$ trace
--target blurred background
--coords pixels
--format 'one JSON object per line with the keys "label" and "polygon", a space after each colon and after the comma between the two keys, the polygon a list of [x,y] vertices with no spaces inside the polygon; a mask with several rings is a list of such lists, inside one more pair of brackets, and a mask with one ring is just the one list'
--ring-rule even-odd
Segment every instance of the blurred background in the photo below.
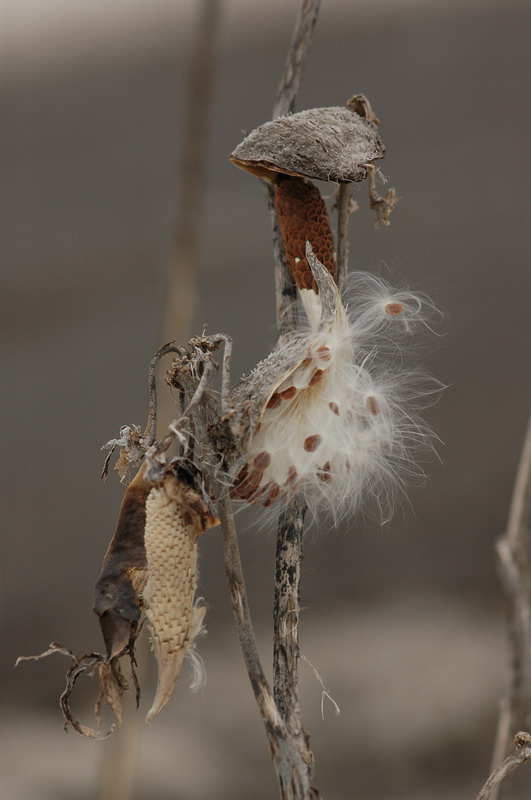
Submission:
{"label": "blurred background", "polygon": [[[123,732],[102,743],[63,733],[58,701],[68,663],[59,656],[13,668],[17,656],[38,653],[54,640],[78,653],[103,649],[97,621],[92,613],[93,589],[124,491],[115,472],[102,483],[103,446],[125,424],[145,425],[148,362],[164,338],[163,312],[176,223],[184,214],[179,195],[186,102],[200,3],[189,0],[94,0],[90,4],[63,0],[10,1],[2,10],[3,304],[2,616],[0,796],[3,800],[234,800],[265,800],[277,796],[275,777],[232,623],[217,528],[202,537],[200,591],[208,605],[208,636],[199,643],[209,679],[205,688],[192,696],[183,675],[169,707],[147,728],[142,721],[153,695],[154,669],[147,656],[140,713],[129,712]],[[424,365],[448,387],[427,416],[442,442],[425,468],[429,479],[385,527],[360,517],[338,531],[309,532],[303,566],[301,647],[342,711],[338,717],[325,697],[308,663],[300,662],[302,716],[316,756],[315,784],[329,800],[463,800],[475,797],[488,773],[500,695],[507,674],[502,610],[493,543],[504,530],[529,408],[528,70],[530,10],[527,0],[324,0],[296,108],[343,104],[353,93],[365,92],[378,115],[389,158],[381,166],[402,199],[387,229],[374,230],[363,185],[353,193],[361,208],[350,219],[350,267],[379,273],[396,284],[428,292],[445,313],[445,323],[425,342]],[[176,336],[192,315],[191,333],[227,331],[235,338],[234,378],[267,354],[276,336],[269,219],[260,183],[231,165],[227,157],[246,132],[269,118],[299,3],[221,0],[215,36],[196,303],[183,294],[182,315],[174,320]],[[275,535],[253,529],[253,515],[238,515],[251,606],[264,662],[270,675]],[[96,687],[85,682],[74,698],[75,712],[90,725]],[[120,791],[108,779],[123,757],[131,761]],[[531,796],[531,772],[519,771],[517,798]]]}

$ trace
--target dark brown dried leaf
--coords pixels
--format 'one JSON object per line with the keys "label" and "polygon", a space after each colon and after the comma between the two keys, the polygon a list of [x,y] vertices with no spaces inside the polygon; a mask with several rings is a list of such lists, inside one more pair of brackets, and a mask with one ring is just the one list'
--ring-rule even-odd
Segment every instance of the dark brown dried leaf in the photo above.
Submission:
{"label": "dark brown dried leaf", "polygon": [[121,507],[117,527],[104,559],[101,574],[96,584],[94,611],[99,616],[101,628],[109,660],[123,653],[136,636],[141,613],[141,592],[147,576],[147,564],[144,543],[145,513],[145,503],[152,486],[144,477],[145,465],[144,464],[127,488]]}

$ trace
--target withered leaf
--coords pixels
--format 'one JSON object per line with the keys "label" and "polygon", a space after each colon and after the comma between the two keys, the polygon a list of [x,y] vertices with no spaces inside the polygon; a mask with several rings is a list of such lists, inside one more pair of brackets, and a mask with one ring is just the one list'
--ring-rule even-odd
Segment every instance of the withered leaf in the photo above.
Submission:
{"label": "withered leaf", "polygon": [[[40,660],[56,653],[64,655],[73,661],[66,674],[66,686],[60,698],[60,705],[65,721],[65,730],[69,725],[86,738],[99,739],[107,738],[113,732],[114,726],[105,734],[101,734],[101,714],[104,703],[108,705],[116,716],[118,723],[121,723],[121,697],[127,686],[122,676],[116,661],[109,662],[103,654],[93,652],[78,657],[71,651],[56,643],[51,643],[48,649],[42,653],[34,656],[24,656],[17,659],[16,666],[22,661],[33,660]],[[85,673],[90,677],[97,675],[100,683],[100,692],[95,709],[97,729],[92,728],[81,723],[73,714],[70,707],[70,698],[78,678]]]}
{"label": "withered leaf", "polygon": [[101,628],[109,660],[123,653],[130,643],[136,637],[141,611],[141,592],[147,576],[147,563],[144,543],[145,507],[147,497],[152,487],[144,477],[145,465],[144,463],[127,488],[121,506],[117,526],[104,559],[101,573],[95,587],[94,611],[99,616]]}

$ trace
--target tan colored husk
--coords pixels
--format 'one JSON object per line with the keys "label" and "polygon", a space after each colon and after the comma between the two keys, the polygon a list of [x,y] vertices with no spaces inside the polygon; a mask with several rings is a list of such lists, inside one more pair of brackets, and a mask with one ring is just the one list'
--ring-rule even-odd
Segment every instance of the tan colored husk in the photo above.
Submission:
{"label": "tan colored husk", "polygon": [[357,113],[342,106],[310,109],[281,117],[265,123],[254,130],[238,145],[229,158],[237,166],[271,182],[275,181],[279,173],[296,176],[335,182],[363,181],[368,175],[367,165],[385,156],[385,149],[374,123]]}
{"label": "tan colored husk", "polygon": [[163,485],[152,489],[146,504],[145,543],[149,576],[143,593],[144,607],[151,635],[158,668],[158,683],[155,698],[146,718],[147,723],[164,708],[171,696],[185,656],[191,648],[202,627],[205,608],[194,603],[196,587],[197,553],[196,537],[219,521],[212,517],[202,497],[186,483],[179,481],[172,475],[166,478]]}

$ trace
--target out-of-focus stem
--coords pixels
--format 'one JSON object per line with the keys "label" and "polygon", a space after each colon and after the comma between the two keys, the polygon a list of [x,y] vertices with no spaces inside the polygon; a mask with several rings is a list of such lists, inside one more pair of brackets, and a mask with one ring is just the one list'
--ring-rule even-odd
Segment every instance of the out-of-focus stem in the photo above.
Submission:
{"label": "out-of-focus stem", "polygon": [[[198,10],[199,14],[194,39],[191,45],[191,61],[186,103],[182,118],[183,122],[182,142],[177,177],[177,214],[174,231],[173,245],[168,267],[162,328],[162,342],[184,342],[189,338],[196,301],[196,275],[204,217],[203,213],[209,113],[211,109],[215,71],[214,67],[216,43],[219,25],[221,4],[220,0],[201,0]],[[159,406],[159,424],[163,430],[173,415],[169,403],[169,395],[164,395]]]}
{"label": "out-of-focus stem", "polygon": [[[505,597],[509,653],[510,674],[506,691],[500,702],[500,710],[491,769],[496,770],[508,753],[511,739],[519,729],[531,727],[531,599],[530,550],[531,496],[531,424],[530,420],[517,474],[509,516],[507,532],[497,543],[497,549],[501,581]],[[501,781],[494,785],[489,796],[494,800],[498,799]]]}

